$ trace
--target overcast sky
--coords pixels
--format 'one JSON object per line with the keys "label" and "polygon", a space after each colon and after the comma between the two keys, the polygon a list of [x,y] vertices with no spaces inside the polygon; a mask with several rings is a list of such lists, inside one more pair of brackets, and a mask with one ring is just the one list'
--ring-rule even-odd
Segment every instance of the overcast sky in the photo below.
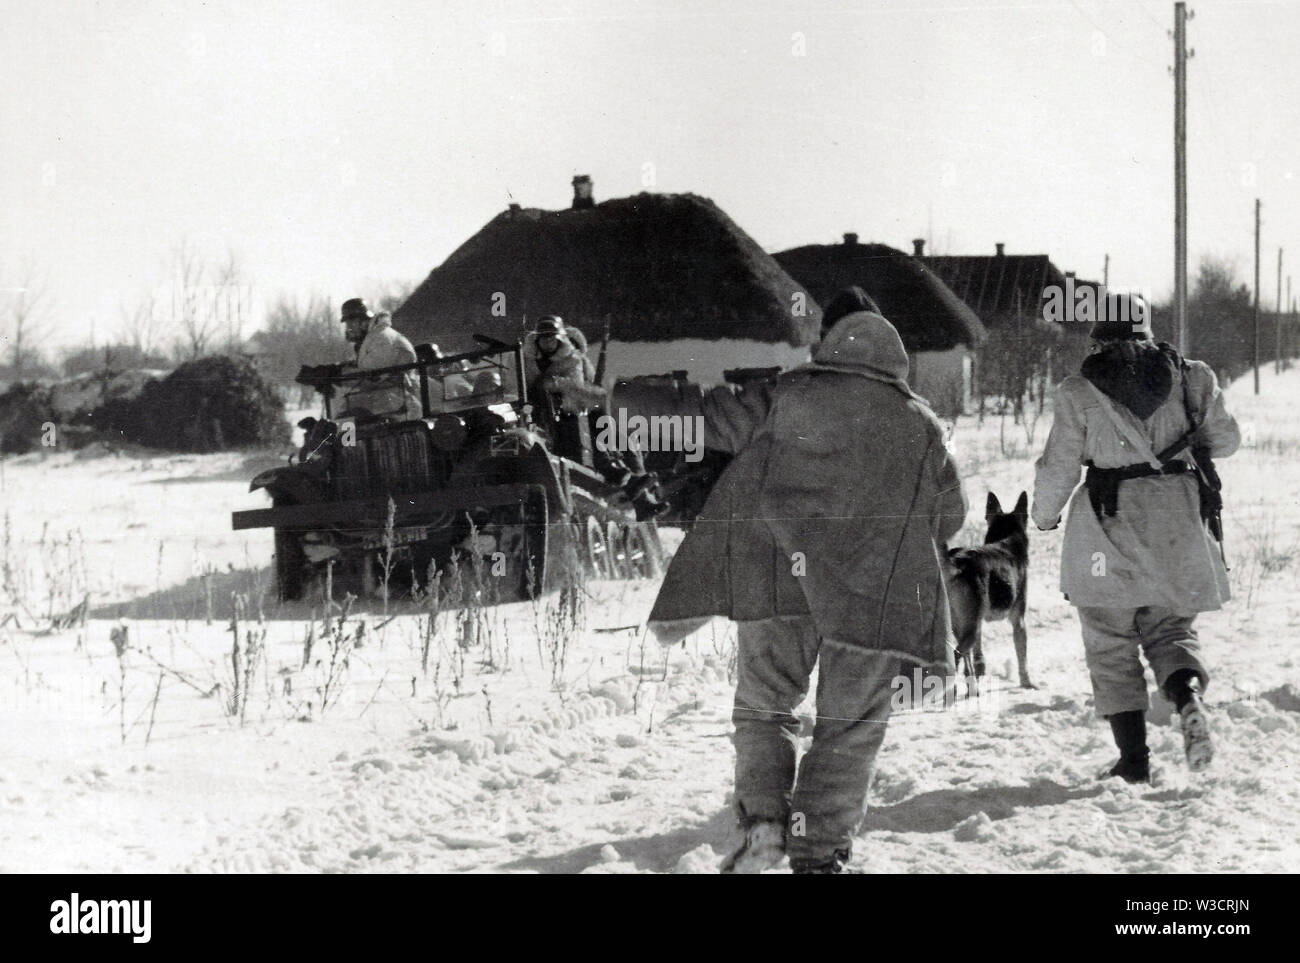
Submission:
{"label": "overcast sky", "polygon": [[[82,339],[92,320],[100,342],[117,322],[119,304],[163,280],[166,251],[184,237],[214,260],[232,248],[261,292],[320,292],[338,301],[386,279],[419,280],[506,205],[566,207],[574,173],[593,175],[597,201],[640,191],[693,192],[712,198],[767,250],[837,239],[844,230],[910,250],[913,236],[944,253],[1047,252],[1061,268],[1098,278],[1109,251],[1112,284],[1136,285],[1163,297],[1172,287],[1172,3],[1149,0],[1038,0],[1034,2],[571,2],[367,2],[0,0],[0,267],[7,287],[33,262],[51,277],[60,344]],[[1272,305],[1278,245],[1286,247],[1300,280],[1300,3],[1199,0],[1189,27],[1189,173],[1191,261],[1208,252],[1235,257],[1244,280],[1253,274],[1253,200],[1264,199],[1263,300]]]}

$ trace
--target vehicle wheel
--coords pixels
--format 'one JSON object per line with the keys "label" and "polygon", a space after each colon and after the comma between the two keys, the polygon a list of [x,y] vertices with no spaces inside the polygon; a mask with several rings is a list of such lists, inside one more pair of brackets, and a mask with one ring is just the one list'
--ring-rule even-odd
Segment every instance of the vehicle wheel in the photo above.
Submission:
{"label": "vehicle wheel", "polygon": [[376,598],[380,595],[381,577],[380,579],[378,556],[373,552],[366,552],[359,560],[359,572],[361,588],[359,597],[364,600]]}
{"label": "vehicle wheel", "polygon": [[636,524],[627,527],[624,532],[623,541],[625,558],[624,565],[624,576],[630,579],[647,579],[655,577],[658,573],[658,565],[651,540],[643,524]]}
{"label": "vehicle wheel", "polygon": [[323,563],[320,567],[319,590],[321,599],[325,600],[327,588],[334,603],[341,603],[349,594],[362,603],[378,596],[379,580],[376,575],[373,555],[367,552],[357,556],[339,558]]}
{"label": "vehicle wheel", "polygon": [[606,532],[600,521],[593,516],[588,516],[585,521],[584,545],[587,574],[595,578],[612,578],[613,572]]}
{"label": "vehicle wheel", "polygon": [[590,576],[588,560],[586,556],[584,531],[581,522],[576,521],[552,525],[552,537],[556,542],[552,563],[555,567],[553,574],[559,585],[564,586],[583,581]]}
{"label": "vehicle wheel", "polygon": [[280,601],[294,601],[302,598],[307,574],[307,560],[300,543],[299,535],[276,528],[274,532],[274,560],[278,597]]}
{"label": "vehicle wheel", "polygon": [[606,524],[606,538],[608,555],[610,560],[610,571],[613,578],[627,578],[627,552],[622,530],[618,524],[611,520]]}

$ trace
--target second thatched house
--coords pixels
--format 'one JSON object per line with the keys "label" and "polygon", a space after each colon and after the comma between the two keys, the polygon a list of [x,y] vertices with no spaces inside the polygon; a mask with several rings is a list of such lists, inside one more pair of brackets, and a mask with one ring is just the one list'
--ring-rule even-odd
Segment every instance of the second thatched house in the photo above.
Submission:
{"label": "second thatched house", "polygon": [[985,331],[977,315],[917,259],[884,244],[860,244],[856,234],[848,233],[840,244],[802,246],[773,255],[777,261],[823,305],[842,288],[855,284],[868,292],[898,331],[909,356],[909,384],[942,415],[953,416],[967,411],[971,396],[972,351],[984,340]]}
{"label": "second thatched house", "polygon": [[475,331],[511,341],[519,338],[541,317],[553,313],[583,331],[594,350],[608,331],[607,377],[685,370],[693,382],[719,384],[726,369],[776,366],[787,368],[806,361],[819,332],[821,312],[815,300],[712,201],[692,194],[644,194],[594,204],[588,177],[574,178],[574,202],[570,209],[552,211],[511,206],[488,223],[437,267],[394,314],[394,323],[414,341],[435,341],[444,349],[470,348]]}
{"label": "second thatched house", "polygon": [[[914,240],[914,255],[950,287],[975,312],[992,335],[990,350],[998,356],[984,359],[985,372],[975,369],[981,393],[994,393],[1004,388],[1008,373],[1013,384],[1039,374],[1046,386],[1075,370],[1086,354],[1088,325],[1058,324],[1048,320],[1044,307],[1052,289],[1065,289],[1068,281],[1075,289],[1098,284],[1074,279],[1073,273],[1060,270],[1046,254],[1006,254],[1004,243],[996,243],[993,255],[924,255],[924,241]],[[1021,369],[1030,361],[1028,373]]]}

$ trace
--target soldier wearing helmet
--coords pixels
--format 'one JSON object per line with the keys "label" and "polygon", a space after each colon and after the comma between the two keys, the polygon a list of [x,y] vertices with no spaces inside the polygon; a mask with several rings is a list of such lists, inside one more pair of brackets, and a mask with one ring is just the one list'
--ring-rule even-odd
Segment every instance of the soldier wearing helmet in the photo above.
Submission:
{"label": "soldier wearing helmet", "polygon": [[[409,340],[392,327],[390,315],[386,312],[372,313],[363,299],[353,298],[343,302],[340,321],[345,325],[345,336],[356,352],[356,368],[362,370],[379,369],[416,362],[416,353]],[[404,418],[418,418],[421,412],[417,378],[413,372],[402,374],[381,375],[364,381],[346,397],[349,412]]]}
{"label": "soldier wearing helmet", "polygon": [[608,450],[592,443],[594,421],[605,411],[606,393],[594,380],[595,370],[586,353],[586,341],[580,330],[567,328],[560,317],[552,315],[542,318],[524,340],[523,349],[525,375],[531,398],[536,400],[543,423],[550,426],[561,454],[581,461],[589,451],[592,465],[612,484],[620,486],[635,508],[639,520],[652,517],[668,508],[658,497],[655,476],[646,472],[640,453],[633,447],[626,451]]}

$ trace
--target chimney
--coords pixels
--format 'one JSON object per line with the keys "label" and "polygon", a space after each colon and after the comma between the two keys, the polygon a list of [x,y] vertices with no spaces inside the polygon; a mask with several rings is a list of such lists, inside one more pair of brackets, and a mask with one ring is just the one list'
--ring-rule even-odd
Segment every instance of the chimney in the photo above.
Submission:
{"label": "chimney", "polygon": [[509,204],[508,209],[512,217],[520,214],[521,208],[520,204],[513,202]]}
{"label": "chimney", "polygon": [[1076,271],[1066,271],[1063,275],[1067,278],[1076,278]]}
{"label": "chimney", "polygon": [[588,175],[577,175],[572,179],[573,192],[572,209],[578,209],[592,208],[594,204],[592,178]]}
{"label": "chimney", "polygon": [[1001,257],[1005,256],[1005,244],[1002,242],[997,242],[995,246],[996,250],[996,256]]}
{"label": "chimney", "polygon": [[921,238],[917,238],[912,241],[914,248],[914,256],[919,257],[923,257],[924,255],[925,239]]}
{"label": "chimney", "polygon": [[847,246],[853,246],[858,244],[859,240],[859,234],[852,232],[847,232],[843,234],[843,243]]}

